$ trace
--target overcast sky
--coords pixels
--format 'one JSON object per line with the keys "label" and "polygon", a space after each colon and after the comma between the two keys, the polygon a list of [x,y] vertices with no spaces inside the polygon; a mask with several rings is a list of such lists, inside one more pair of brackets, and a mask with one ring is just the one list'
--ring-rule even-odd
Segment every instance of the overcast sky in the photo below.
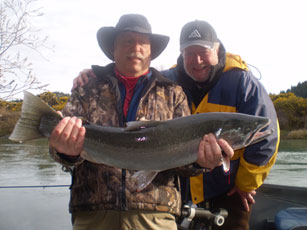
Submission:
{"label": "overcast sky", "polygon": [[[179,36],[182,26],[186,23],[196,19],[208,21],[215,29],[219,38],[223,43],[227,51],[239,55],[248,63],[259,68],[262,76],[261,81],[269,93],[278,93],[307,80],[306,60],[307,44],[306,46],[307,37],[306,26],[307,18],[304,0],[244,0],[240,1],[232,0],[202,0],[178,1],[156,0],[152,1],[124,0],[37,0],[36,5],[42,8],[44,16],[34,21],[34,25],[41,29],[41,35],[49,35],[48,46],[54,46],[54,53],[46,51],[45,55],[48,60],[44,60],[38,54],[30,55],[33,59],[34,69],[38,78],[41,82],[50,84],[49,91],[61,91],[69,94],[72,85],[72,81],[82,69],[88,68],[93,64],[106,65],[110,62],[100,49],[96,40],[96,31],[103,26],[115,26],[120,16],[126,13],[140,13],[147,17],[152,27],[153,32],[170,36],[170,41],[168,46],[158,58],[152,62],[152,66],[159,68],[167,68],[174,65],[179,54]],[[255,69],[251,69],[257,78],[261,77]]]}

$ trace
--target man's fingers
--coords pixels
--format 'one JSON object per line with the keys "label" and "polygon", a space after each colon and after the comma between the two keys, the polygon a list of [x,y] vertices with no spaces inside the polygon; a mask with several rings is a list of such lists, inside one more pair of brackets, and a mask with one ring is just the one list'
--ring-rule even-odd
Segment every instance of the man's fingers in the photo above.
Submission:
{"label": "man's fingers", "polygon": [[69,144],[74,144],[77,140],[79,133],[80,130],[82,126],[82,122],[81,119],[76,119],[71,131],[69,139]]}
{"label": "man's fingers", "polygon": [[60,139],[62,132],[64,129],[70,118],[69,117],[65,117],[65,119],[64,117],[53,130],[50,137],[50,143],[53,144],[55,143]]}
{"label": "man's fingers", "polygon": [[66,117],[62,119],[62,120],[54,129],[50,137],[50,145],[55,148],[58,152],[64,153],[68,155],[75,156],[79,155],[82,149],[85,136],[85,129],[86,128],[82,127],[82,123],[81,119],[77,119],[76,117],[69,118],[71,117]]}
{"label": "man's fingers", "polygon": [[247,199],[243,199],[242,201],[245,209],[248,213],[249,211],[249,205]]}
{"label": "man's fingers", "polygon": [[96,76],[93,71],[92,69],[87,69],[86,72],[88,76],[88,77],[92,78],[96,78]]}
{"label": "man's fingers", "polygon": [[253,190],[249,192],[242,192],[242,191],[239,193],[241,197],[244,207],[246,211],[249,211],[249,204],[255,204],[255,201],[253,196],[257,193],[255,192],[257,191]]}
{"label": "man's fingers", "polygon": [[78,83],[81,87],[87,84],[89,80],[89,78],[96,78],[96,76],[93,71],[92,69],[85,69],[79,73],[78,79]]}
{"label": "man's fingers", "polygon": [[248,198],[248,202],[252,204],[255,204],[255,201],[252,195],[249,194]]}
{"label": "man's fingers", "polygon": [[209,141],[209,137],[208,135],[204,135],[199,145],[198,152],[198,158],[197,163],[203,167],[209,168],[213,168],[217,165],[214,164],[214,160],[211,148]]}
{"label": "man's fingers", "polygon": [[203,140],[201,140],[199,144],[198,153],[198,158],[203,158],[204,157],[205,145],[205,141]]}
{"label": "man's fingers", "polygon": [[89,80],[87,73],[83,71],[80,73],[80,75],[79,80],[78,78],[81,87],[88,83],[88,78]]}
{"label": "man's fingers", "polygon": [[205,135],[204,135],[201,142],[200,143],[198,151],[198,159],[197,163],[204,167],[211,168],[222,165],[222,152],[220,147],[216,139],[215,135],[211,134],[207,134]]}
{"label": "man's fingers", "polygon": [[80,87],[78,86],[83,87],[84,86],[84,82],[83,78],[79,75],[78,77],[74,79],[74,84],[75,88]]}
{"label": "man's fingers", "polygon": [[61,134],[61,142],[65,142],[66,143],[70,137],[71,133],[73,129],[77,119],[76,117],[71,117],[73,118],[70,118],[63,130]]}
{"label": "man's fingers", "polygon": [[229,196],[233,195],[236,191],[236,188],[234,187],[226,194]]}
{"label": "man's fingers", "polygon": [[252,190],[252,191],[248,193],[248,199],[249,203],[254,204],[255,204],[254,196],[256,195],[256,191],[254,190]]}
{"label": "man's fingers", "polygon": [[209,139],[210,149],[212,156],[213,159],[215,164],[219,166],[220,165],[222,164],[222,160],[221,162],[222,156],[222,151],[220,146],[216,139],[215,135],[211,134],[209,134]]}
{"label": "man's fingers", "polygon": [[81,72],[80,73],[80,74],[85,82],[87,83],[90,77],[91,78],[96,78],[96,76],[92,69],[85,69]]}
{"label": "man's fingers", "polygon": [[71,89],[74,89],[80,86],[82,87],[84,84],[83,77],[82,79],[81,73],[81,71],[78,76],[79,77],[74,78],[73,81],[73,88]]}
{"label": "man's fingers", "polygon": [[85,133],[85,129],[86,128],[82,127],[82,123],[81,119],[77,119],[75,124],[72,130],[69,140],[68,147],[71,147],[72,152],[71,152],[73,156],[78,156],[82,150],[84,139]]}
{"label": "man's fingers", "polygon": [[61,142],[62,133],[70,119],[70,117],[64,117],[53,130],[51,133],[49,140],[50,146],[54,147],[57,151],[62,152],[64,150],[64,146],[63,146],[60,144]]}
{"label": "man's fingers", "polygon": [[75,145],[75,149],[76,153],[80,153],[82,150],[85,137],[86,130],[85,127],[81,127],[79,131],[77,139]]}
{"label": "man's fingers", "polygon": [[197,163],[204,167],[210,168],[214,168],[218,166],[221,166],[223,163],[222,158],[223,160],[222,149],[226,154],[226,160],[229,161],[229,159],[233,156],[234,152],[231,146],[224,140],[217,140],[214,134],[210,133],[203,136],[202,140],[199,145],[198,154],[198,159]]}
{"label": "man's fingers", "polygon": [[89,78],[95,78],[96,76],[92,70],[90,69],[85,69],[81,71],[77,77],[73,79],[73,88],[71,89],[74,89],[80,86],[81,87],[82,87],[88,83]]}
{"label": "man's fingers", "polygon": [[197,156],[197,162],[200,166],[205,167],[206,162],[207,163],[205,152],[205,141],[203,140],[201,140],[199,144]]}
{"label": "man's fingers", "polygon": [[207,160],[209,164],[211,164],[210,168],[214,168],[216,165],[216,159],[215,159],[216,157],[214,153],[215,149],[211,146],[214,145],[214,138],[213,140],[211,136],[210,138],[210,133],[209,135],[205,135],[204,138],[205,154],[206,160]]}
{"label": "man's fingers", "polygon": [[233,157],[234,153],[234,151],[230,145],[224,140],[223,139],[219,139],[218,142],[221,147],[228,158],[231,159]]}
{"label": "man's fingers", "polygon": [[77,80],[79,79],[75,78],[73,80],[73,85],[72,90],[78,87]]}

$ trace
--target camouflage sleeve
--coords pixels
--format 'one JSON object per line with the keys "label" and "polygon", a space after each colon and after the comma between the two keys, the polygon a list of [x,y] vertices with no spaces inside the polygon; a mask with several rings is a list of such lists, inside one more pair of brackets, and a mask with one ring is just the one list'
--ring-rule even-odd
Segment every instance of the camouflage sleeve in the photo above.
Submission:
{"label": "camouflage sleeve", "polygon": [[89,101],[90,101],[89,97],[89,92],[87,92],[87,88],[78,87],[77,89],[73,90],[71,96],[68,101],[62,112],[64,116],[75,116],[87,119],[89,119]]}
{"label": "camouflage sleeve", "polygon": [[175,101],[174,115],[173,117],[175,118],[187,116],[191,115],[191,112],[188,103],[187,97],[184,92],[180,86],[176,86],[176,88],[175,92],[176,92],[175,98],[174,102]]}
{"label": "camouflage sleeve", "polygon": [[64,166],[70,167],[73,166],[80,164],[85,160],[79,156],[80,157],[70,157],[63,154],[57,152],[56,149],[50,146],[49,149],[49,153],[52,158],[57,162],[63,165]]}

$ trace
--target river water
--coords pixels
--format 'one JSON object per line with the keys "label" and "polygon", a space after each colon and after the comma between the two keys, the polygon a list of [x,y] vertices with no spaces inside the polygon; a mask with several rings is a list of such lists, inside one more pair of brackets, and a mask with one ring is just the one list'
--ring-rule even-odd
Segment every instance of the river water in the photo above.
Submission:
{"label": "river water", "polygon": [[[5,138],[0,138],[0,230],[13,230],[17,229],[28,230],[53,230],[72,229],[71,225],[70,216],[68,212],[69,192],[69,186],[71,179],[69,173],[62,172],[60,165],[53,161],[49,156],[47,139],[40,139],[22,143],[12,142]],[[277,159],[265,183],[307,187],[307,140],[288,140],[281,143]]]}
{"label": "river water", "polygon": [[[60,230],[72,229],[71,225],[70,216],[68,212],[69,192],[69,187],[64,185],[70,185],[70,175],[62,171],[60,165],[53,161],[48,154],[48,146],[47,139],[39,139],[20,144],[8,140],[0,137],[0,230]],[[54,185],[60,187],[52,187]]]}

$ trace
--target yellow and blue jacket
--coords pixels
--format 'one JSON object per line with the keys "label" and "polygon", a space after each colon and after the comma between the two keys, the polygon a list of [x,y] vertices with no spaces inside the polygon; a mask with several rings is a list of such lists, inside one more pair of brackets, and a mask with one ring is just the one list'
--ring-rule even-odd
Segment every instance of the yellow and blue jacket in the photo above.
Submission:
{"label": "yellow and blue jacket", "polygon": [[[182,57],[178,57],[178,65],[161,73],[167,77],[182,86],[189,99],[192,113],[223,112],[235,112],[268,117],[272,120],[267,129],[273,129],[274,133],[261,142],[236,151],[231,160],[230,172],[225,173],[221,165],[210,172],[204,173],[198,176],[190,178],[190,193],[193,203],[199,203],[226,193],[235,185],[242,191],[249,191],[254,190],[260,187],[267,176],[276,159],[279,143],[279,127],[275,109],[273,104],[268,94],[260,82],[253,75],[244,61],[237,55],[228,54],[223,48],[219,53],[219,63],[212,72],[210,80],[202,85],[195,82],[188,76],[184,72],[182,64]],[[202,97],[197,106],[193,100],[193,93],[201,87],[204,88]],[[197,87],[192,85],[199,84]]]}

